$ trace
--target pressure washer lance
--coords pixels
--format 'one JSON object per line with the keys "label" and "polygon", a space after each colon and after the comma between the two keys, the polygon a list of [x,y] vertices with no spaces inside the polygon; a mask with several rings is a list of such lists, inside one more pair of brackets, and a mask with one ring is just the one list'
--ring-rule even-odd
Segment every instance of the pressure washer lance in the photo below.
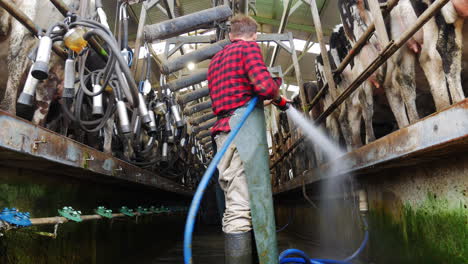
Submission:
{"label": "pressure washer lance", "polygon": [[53,42],[50,36],[46,35],[40,38],[35,62],[34,62],[31,73],[35,78],[39,80],[43,80],[48,78],[49,66],[50,59],[51,55],[51,51]]}
{"label": "pressure washer lance", "polygon": [[119,118],[120,128],[123,134],[127,134],[131,132],[131,129],[128,115],[125,103],[122,101],[118,100],[117,103],[117,110]]}
{"label": "pressure washer lance", "polygon": [[[104,114],[103,105],[103,96],[101,92],[100,94],[93,96],[92,102],[93,100],[92,114],[95,115],[102,115]],[[102,86],[100,84],[96,83],[97,84],[93,84],[93,93],[95,94],[100,91],[102,90]]]}
{"label": "pressure washer lance", "polygon": [[62,97],[65,98],[70,98],[70,99],[74,98],[75,94],[75,60],[70,56],[66,59],[65,63],[64,72],[64,89]]}
{"label": "pressure washer lance", "polygon": [[28,106],[32,106],[34,101],[35,93],[37,87],[40,81],[33,76],[32,73],[32,67],[31,67],[26,81],[23,90],[20,95],[17,102],[20,104]]}

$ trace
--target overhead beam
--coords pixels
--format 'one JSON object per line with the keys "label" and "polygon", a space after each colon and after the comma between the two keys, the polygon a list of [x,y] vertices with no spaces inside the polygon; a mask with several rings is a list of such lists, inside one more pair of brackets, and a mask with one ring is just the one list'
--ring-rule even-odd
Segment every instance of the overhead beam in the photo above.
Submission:
{"label": "overhead beam", "polygon": [[[286,29],[293,30],[302,31],[311,33],[315,33],[315,30],[313,26],[309,25],[299,24],[293,23],[289,23],[286,25]],[[263,24],[276,26],[280,26],[281,22],[280,20],[275,19],[256,16],[250,16],[253,18],[258,22],[256,23]],[[322,29],[326,35],[330,35],[333,29],[329,28]]]}

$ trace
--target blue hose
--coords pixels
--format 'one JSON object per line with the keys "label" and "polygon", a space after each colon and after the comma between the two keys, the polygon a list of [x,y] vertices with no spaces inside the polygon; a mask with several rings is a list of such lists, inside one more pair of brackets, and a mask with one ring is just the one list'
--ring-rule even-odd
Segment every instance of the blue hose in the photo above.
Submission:
{"label": "blue hose", "polygon": [[209,183],[211,178],[215,171],[218,164],[239,131],[244,124],[250,114],[254,109],[258,101],[258,97],[254,97],[248,104],[247,108],[240,121],[234,129],[230,133],[224,144],[214,157],[202,178],[193,198],[189,211],[186,222],[184,234],[184,264],[192,264],[192,236],[197,215],[199,207],[205,191]]}
{"label": "blue hose", "polygon": [[[215,171],[218,164],[239,131],[246,121],[251,112],[253,111],[258,101],[258,97],[254,97],[249,103],[246,110],[237,126],[232,130],[225,142],[221,148],[214,157],[202,178],[197,188],[189,210],[186,222],[184,234],[184,264],[192,264],[192,237],[197,214],[205,191]],[[310,259],[304,252],[297,249],[288,249],[282,252],[279,257],[280,261],[280,264],[302,263],[311,264],[348,264],[362,252],[366,245],[369,237],[366,220],[363,218],[366,231],[364,239],[357,251],[343,261],[327,259]],[[297,256],[295,257],[287,257],[289,256]]]}
{"label": "blue hose", "polygon": [[[304,252],[297,249],[288,249],[282,252],[279,257],[280,261],[280,264],[304,263],[309,264],[351,264],[350,262],[358,256],[364,249],[368,241],[369,237],[368,227],[366,219],[364,217],[362,218],[364,225],[365,229],[365,233],[364,238],[359,248],[350,256],[341,261],[342,260],[322,259],[312,259],[307,256]],[[295,257],[287,257],[289,256],[297,256]]]}

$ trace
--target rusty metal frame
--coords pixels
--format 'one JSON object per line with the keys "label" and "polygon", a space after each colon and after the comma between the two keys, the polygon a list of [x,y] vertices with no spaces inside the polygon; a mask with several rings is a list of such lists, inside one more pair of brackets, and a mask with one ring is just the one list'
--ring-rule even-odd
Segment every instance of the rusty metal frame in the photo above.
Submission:
{"label": "rusty metal frame", "polygon": [[60,173],[60,175],[83,178],[87,180],[118,184],[127,183],[131,183],[146,186],[160,190],[185,195],[192,195],[193,191],[183,186],[154,173],[135,166],[118,159],[109,154],[104,153],[66,137],[21,119],[1,110],[0,112],[0,126],[2,130],[0,138],[0,164],[13,167],[25,167],[38,170],[46,170]]}
{"label": "rusty metal frame", "polygon": [[[409,126],[396,131],[362,147],[346,154],[335,162],[342,164],[348,164],[347,168],[337,172],[336,177],[340,175],[351,173],[355,175],[364,174],[373,174],[375,178],[378,171],[388,168],[395,167],[404,167],[430,161],[454,153],[465,153],[468,148],[468,99],[464,100],[440,112],[431,115]],[[310,185],[323,180],[324,171],[327,171],[330,165],[324,164],[318,168],[304,172],[304,174],[273,188],[276,194],[300,189],[303,184]]]}

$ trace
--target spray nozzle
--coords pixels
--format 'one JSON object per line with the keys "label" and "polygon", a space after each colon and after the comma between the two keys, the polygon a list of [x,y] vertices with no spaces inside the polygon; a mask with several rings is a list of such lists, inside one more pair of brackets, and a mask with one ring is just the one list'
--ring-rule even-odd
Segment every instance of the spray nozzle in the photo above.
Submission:
{"label": "spray nozzle", "polygon": [[278,98],[273,100],[272,102],[276,107],[282,111],[286,111],[290,106],[290,103],[285,97],[281,96]]}

